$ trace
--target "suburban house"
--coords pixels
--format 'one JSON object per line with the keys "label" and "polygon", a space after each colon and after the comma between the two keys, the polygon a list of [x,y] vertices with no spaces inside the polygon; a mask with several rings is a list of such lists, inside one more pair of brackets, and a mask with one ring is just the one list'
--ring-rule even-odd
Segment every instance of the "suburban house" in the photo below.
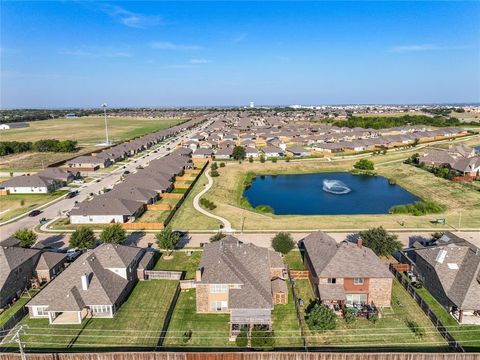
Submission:
{"label": "suburban house", "polygon": [[215,159],[229,159],[232,157],[233,153],[233,148],[231,147],[224,147],[218,149],[215,154]]}
{"label": "suburban house", "polygon": [[48,318],[50,324],[80,324],[88,316],[97,317],[112,318],[137,282],[137,267],[144,254],[142,248],[111,244],[103,244],[83,254],[42,290],[27,304],[30,318]]}
{"label": "suburban house", "polygon": [[279,157],[283,156],[284,152],[283,150],[277,147],[273,146],[267,146],[263,148],[262,147],[262,152],[263,152],[266,158]]}
{"label": "suburban house", "polygon": [[212,149],[208,148],[198,148],[192,153],[192,157],[195,158],[211,158],[214,154]]}
{"label": "suburban house", "polygon": [[275,304],[284,304],[288,302],[288,289],[285,282],[286,274],[286,268],[279,253],[268,249],[249,244],[245,244],[232,236],[228,236],[222,240],[205,245],[201,261],[196,272],[196,305],[198,313],[230,313],[230,335],[234,337],[243,329],[248,329],[256,325],[262,325],[267,329],[271,329],[272,323],[271,312]]}
{"label": "suburban house", "polygon": [[43,282],[49,281],[61,271],[65,262],[65,255],[52,252],[42,252],[42,250],[25,248],[14,246],[0,246],[0,308],[4,307],[14,300],[19,298],[23,291],[30,288],[35,281]]}
{"label": "suburban house", "polygon": [[82,202],[72,209],[70,213],[70,224],[98,224],[121,223],[132,222],[145,211],[145,206],[143,203],[136,201],[107,196],[98,196],[89,201]]}
{"label": "suburban house", "polygon": [[15,177],[0,184],[0,189],[5,189],[8,193],[13,194],[46,194],[54,191],[59,188],[63,186],[62,182],[48,177],[44,177],[36,174],[32,175],[24,175]]}
{"label": "suburban house", "polygon": [[392,282],[393,277],[386,264],[382,263],[372,250],[362,245],[361,239],[356,243],[345,241],[338,243],[326,233],[319,231],[310,234],[303,239],[302,243],[305,250],[304,255],[304,263],[309,272],[309,277],[316,295],[322,303],[340,307],[344,305],[363,304],[372,304],[378,307],[389,307],[391,302]]}
{"label": "suburban house", "polygon": [[110,166],[112,163],[110,159],[96,156],[84,155],[86,156],[80,156],[68,161],[67,161],[66,165],[71,169],[76,169],[81,172],[89,172],[94,171],[100,168],[104,168]]}
{"label": "suburban house", "polygon": [[413,270],[423,283],[426,288],[445,309],[450,312],[459,323],[480,324],[480,249],[466,240],[448,232],[435,242],[426,247],[415,243],[415,249],[408,253],[408,257],[412,260]]}

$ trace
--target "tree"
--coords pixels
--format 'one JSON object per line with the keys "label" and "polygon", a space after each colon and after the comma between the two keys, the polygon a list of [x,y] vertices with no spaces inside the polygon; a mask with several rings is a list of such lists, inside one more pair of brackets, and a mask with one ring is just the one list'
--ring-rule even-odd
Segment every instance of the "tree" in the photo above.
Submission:
{"label": "tree", "polygon": [[29,248],[33,245],[34,245],[37,239],[37,234],[35,234],[32,230],[25,228],[19,230],[14,233],[14,237],[20,240],[20,246],[23,248]]}
{"label": "tree", "polygon": [[212,169],[210,173],[211,176],[213,177],[217,177],[219,176],[219,172],[215,169]]}
{"label": "tree", "polygon": [[221,232],[219,232],[214,235],[210,237],[210,242],[214,242],[222,240],[226,235],[223,233]]}
{"label": "tree", "polygon": [[232,157],[236,160],[242,160],[246,158],[246,151],[244,147],[240,146],[235,146],[233,150]]}
{"label": "tree", "polygon": [[254,161],[252,156],[250,156],[248,160],[249,160],[249,163],[253,163],[253,161]]}
{"label": "tree", "polygon": [[125,229],[121,226],[121,224],[116,223],[107,227],[101,232],[100,237],[100,241],[103,243],[109,243],[122,244],[125,242],[126,238],[126,233]]}
{"label": "tree", "polygon": [[272,246],[274,250],[279,252],[285,255],[286,254],[290,252],[295,246],[295,243],[290,233],[284,232],[280,232],[274,236],[272,240]]}
{"label": "tree", "polygon": [[315,304],[309,311],[306,317],[306,321],[309,328],[314,331],[323,331],[332,330],[336,328],[336,316],[333,310],[327,306],[323,304]]}
{"label": "tree", "polygon": [[371,160],[367,159],[360,159],[354,164],[354,168],[356,169],[363,170],[374,170],[374,164]]}
{"label": "tree", "polygon": [[170,256],[176,245],[180,239],[180,237],[178,233],[172,231],[171,227],[168,226],[155,236],[158,247],[161,249],[167,250],[167,256]]}
{"label": "tree", "polygon": [[261,350],[267,351],[272,349],[275,343],[275,339],[272,331],[267,330],[261,325],[254,325],[251,334],[251,346],[256,349]]}
{"label": "tree", "polygon": [[265,163],[265,157],[262,153],[259,158],[261,163]]}
{"label": "tree", "polygon": [[217,170],[218,168],[217,162],[213,162],[211,166],[212,171],[213,170]]}
{"label": "tree", "polygon": [[96,238],[92,229],[86,226],[80,226],[71,236],[69,242],[69,246],[72,248],[89,249],[93,248]]}
{"label": "tree", "polygon": [[398,250],[402,249],[403,245],[398,239],[397,235],[389,233],[381,226],[376,228],[372,228],[368,230],[359,232],[359,236],[362,240],[362,244],[367,247],[371,249],[379,256],[388,256]]}

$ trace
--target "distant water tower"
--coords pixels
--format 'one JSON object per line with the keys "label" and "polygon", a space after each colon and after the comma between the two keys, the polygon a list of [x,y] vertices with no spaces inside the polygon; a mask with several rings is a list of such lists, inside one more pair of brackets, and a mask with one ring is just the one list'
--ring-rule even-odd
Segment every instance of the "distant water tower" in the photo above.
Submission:
{"label": "distant water tower", "polygon": [[250,108],[254,108],[255,106],[253,101],[251,101],[250,104]]}

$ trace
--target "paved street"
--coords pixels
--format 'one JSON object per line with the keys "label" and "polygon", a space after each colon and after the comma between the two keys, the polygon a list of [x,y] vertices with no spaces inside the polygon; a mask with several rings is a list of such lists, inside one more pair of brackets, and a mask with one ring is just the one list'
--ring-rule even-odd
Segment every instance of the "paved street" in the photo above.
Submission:
{"label": "paved street", "polygon": [[87,184],[83,187],[78,189],[79,194],[73,198],[69,199],[62,199],[43,209],[40,215],[33,217],[26,216],[13,222],[0,227],[0,241],[4,240],[20,229],[25,228],[33,228],[38,225],[41,218],[53,219],[59,216],[59,215],[72,209],[76,201],[81,202],[87,198],[91,193],[96,194],[105,188],[112,187],[115,183],[119,181],[123,173],[127,170],[133,172],[137,166],[146,166],[147,163],[157,158],[165,156],[172,151],[179,143],[195,134],[206,125],[204,124],[202,127],[186,132],[178,138],[170,139],[166,143],[156,149],[158,151],[147,150],[144,156],[126,164],[125,168],[121,167],[109,173],[103,174],[99,176],[98,180]]}

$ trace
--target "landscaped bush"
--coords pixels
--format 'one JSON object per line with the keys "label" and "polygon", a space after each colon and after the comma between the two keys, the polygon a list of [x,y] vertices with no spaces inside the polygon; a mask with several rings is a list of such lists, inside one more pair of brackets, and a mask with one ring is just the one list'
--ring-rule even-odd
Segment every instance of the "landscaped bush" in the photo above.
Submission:
{"label": "landscaped bush", "polygon": [[352,324],[356,322],[357,318],[355,311],[354,312],[353,308],[346,308],[344,316],[345,320],[347,324]]}
{"label": "landscaped bush", "polygon": [[217,177],[219,176],[219,172],[215,169],[212,169],[210,173],[211,176],[213,177]]}
{"label": "landscaped bush", "polygon": [[223,162],[222,162],[218,165],[222,168],[225,167],[225,163]]}
{"label": "landscaped bush", "polygon": [[333,310],[327,306],[323,304],[316,304],[307,312],[306,321],[309,328],[314,331],[325,331],[332,330],[336,328],[336,316]]}
{"label": "landscaped bush", "polygon": [[388,211],[392,214],[411,214],[415,216],[419,216],[429,214],[441,213],[446,210],[446,206],[430,201],[422,202],[424,201],[420,201],[412,204],[402,205],[398,205],[393,207]]}
{"label": "landscaped bush", "polygon": [[217,206],[212,202],[205,198],[201,198],[200,200],[200,204],[204,207],[210,210],[214,210]]}

